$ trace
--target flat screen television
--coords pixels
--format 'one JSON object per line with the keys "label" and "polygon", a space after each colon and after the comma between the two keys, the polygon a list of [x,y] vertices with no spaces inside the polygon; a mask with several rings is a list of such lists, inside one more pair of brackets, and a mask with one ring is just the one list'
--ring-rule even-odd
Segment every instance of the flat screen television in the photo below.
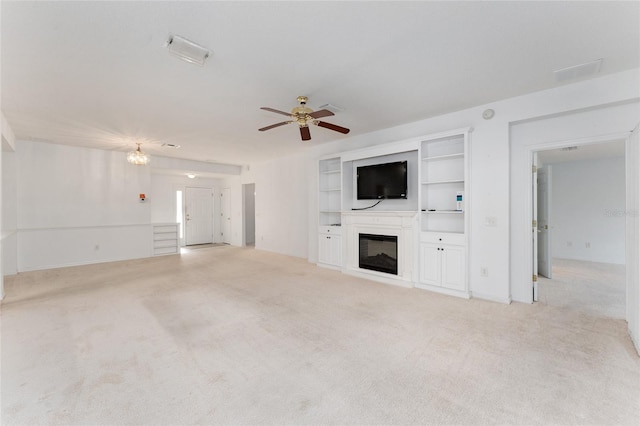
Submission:
{"label": "flat screen television", "polygon": [[382,199],[407,199],[407,161],[396,162],[363,166],[357,167],[357,200]]}

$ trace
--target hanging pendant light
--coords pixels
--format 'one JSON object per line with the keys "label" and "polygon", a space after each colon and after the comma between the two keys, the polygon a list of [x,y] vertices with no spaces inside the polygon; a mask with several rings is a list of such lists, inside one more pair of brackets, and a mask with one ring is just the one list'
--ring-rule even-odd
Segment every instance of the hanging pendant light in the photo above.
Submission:
{"label": "hanging pendant light", "polygon": [[128,153],[127,156],[127,161],[132,164],[137,165],[145,165],[149,164],[150,160],[150,156],[142,152],[140,148],[140,143],[137,143],[137,149]]}

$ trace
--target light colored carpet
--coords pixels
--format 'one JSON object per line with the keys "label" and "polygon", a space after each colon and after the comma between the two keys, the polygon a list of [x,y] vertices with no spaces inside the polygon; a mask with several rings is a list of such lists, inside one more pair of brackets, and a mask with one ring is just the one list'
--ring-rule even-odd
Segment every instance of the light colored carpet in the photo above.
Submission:
{"label": "light colored carpet", "polygon": [[640,411],[640,360],[628,338],[624,321],[541,304],[500,304],[476,300],[464,300],[415,289],[405,289],[360,279],[311,265],[304,260],[248,249],[226,246],[195,250],[184,255],[26,273],[7,279],[2,314],[2,424],[549,424],[637,424]]}
{"label": "light colored carpet", "polygon": [[565,259],[553,259],[552,279],[539,278],[539,301],[550,306],[582,311],[591,315],[624,319],[626,312],[626,283],[625,266],[621,265]]}

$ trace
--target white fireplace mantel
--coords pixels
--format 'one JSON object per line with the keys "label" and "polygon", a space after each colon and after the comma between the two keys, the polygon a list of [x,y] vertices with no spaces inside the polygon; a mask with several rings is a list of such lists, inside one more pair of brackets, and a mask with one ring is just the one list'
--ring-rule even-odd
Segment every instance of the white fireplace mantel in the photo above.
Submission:
{"label": "white fireplace mantel", "polygon": [[[415,257],[416,238],[418,226],[418,211],[342,211],[342,222],[344,230],[344,246],[346,255],[344,272],[370,279],[405,287],[413,287],[416,275],[414,269],[417,261]],[[398,274],[396,275],[359,268],[359,234],[369,234],[393,236],[397,237],[398,245]]]}

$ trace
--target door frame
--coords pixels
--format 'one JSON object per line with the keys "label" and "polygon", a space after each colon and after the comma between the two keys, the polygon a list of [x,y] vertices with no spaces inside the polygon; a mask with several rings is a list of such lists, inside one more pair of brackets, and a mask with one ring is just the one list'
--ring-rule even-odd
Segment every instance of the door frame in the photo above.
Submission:
{"label": "door frame", "polygon": [[[542,276],[551,279],[552,273],[551,225],[552,193],[552,165],[539,165],[537,171],[537,187],[536,191],[537,203],[536,214],[537,212],[537,230],[536,234],[538,239],[538,247],[536,251],[538,267],[538,276]],[[547,190],[544,194],[544,201],[541,205],[540,197],[541,193],[541,176],[545,181],[544,186]],[[540,255],[543,248],[546,260],[543,264],[545,267],[541,267]],[[544,212],[544,217],[539,216],[541,212]]]}
{"label": "door frame", "polygon": [[[222,187],[220,191],[220,226],[219,230],[220,234],[221,242],[227,244],[232,244],[231,234],[232,232],[232,209],[231,198],[232,192],[231,187]],[[224,217],[224,208],[228,208],[229,215],[228,219]],[[224,232],[228,222],[228,232],[225,234]],[[226,200],[224,200],[224,195],[227,194],[228,196]]]}
{"label": "door frame", "polygon": [[[533,145],[529,145],[523,148],[523,153],[526,157],[526,164],[533,164],[535,152],[563,148],[571,146],[582,146],[607,142],[614,140],[627,140],[631,133],[631,131],[610,134],[577,139],[542,143]],[[530,241],[531,237],[531,226],[533,219],[533,180],[534,173],[528,173],[528,183],[526,186],[527,194],[524,194],[525,210],[527,216],[523,222],[515,228],[515,232],[520,232],[525,241]],[[528,262],[527,267],[523,269],[523,275],[519,278],[524,282],[529,282],[531,286],[531,291],[529,291],[530,299],[526,302],[533,303],[533,278],[534,273],[533,266],[533,262]],[[533,244],[527,244],[523,246],[525,259],[533,259]],[[516,217],[511,219],[515,221]]]}

